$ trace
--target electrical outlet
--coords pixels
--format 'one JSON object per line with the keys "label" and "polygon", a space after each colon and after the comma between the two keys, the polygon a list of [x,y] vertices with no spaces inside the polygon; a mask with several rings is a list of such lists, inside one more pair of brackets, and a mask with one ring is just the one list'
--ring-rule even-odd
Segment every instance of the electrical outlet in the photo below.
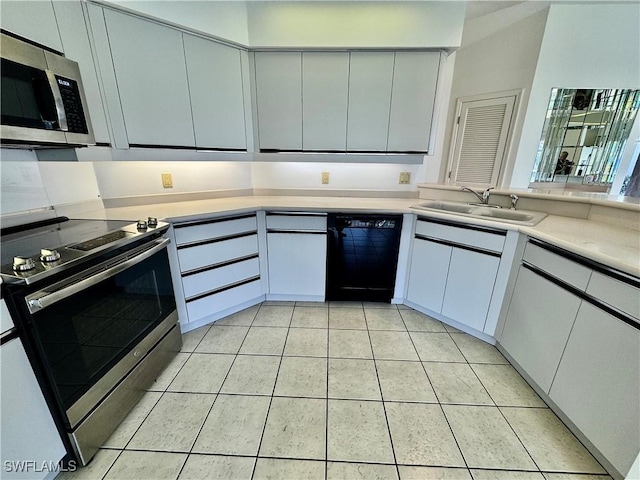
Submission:
{"label": "electrical outlet", "polygon": [[322,184],[329,184],[329,172],[322,172]]}
{"label": "electrical outlet", "polygon": [[163,187],[166,188],[173,188],[172,175],[171,173],[161,173],[162,183]]}
{"label": "electrical outlet", "polygon": [[411,173],[409,172],[400,172],[399,177],[399,184],[409,184],[410,182],[410,177]]}

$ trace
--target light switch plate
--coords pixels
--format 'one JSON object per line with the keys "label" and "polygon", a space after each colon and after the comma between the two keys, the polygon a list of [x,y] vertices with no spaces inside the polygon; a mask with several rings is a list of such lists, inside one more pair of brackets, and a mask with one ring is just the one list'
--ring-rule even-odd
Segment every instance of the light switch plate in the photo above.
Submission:
{"label": "light switch plate", "polygon": [[172,178],[172,174],[170,173],[161,173],[162,180],[162,184],[164,188],[173,188]]}
{"label": "light switch plate", "polygon": [[329,184],[329,172],[322,172],[322,184]]}

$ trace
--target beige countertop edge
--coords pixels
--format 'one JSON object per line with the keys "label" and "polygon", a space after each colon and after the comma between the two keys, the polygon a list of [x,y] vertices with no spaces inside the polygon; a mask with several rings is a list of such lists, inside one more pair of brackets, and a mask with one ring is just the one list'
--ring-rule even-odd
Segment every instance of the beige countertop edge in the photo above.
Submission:
{"label": "beige countertop edge", "polygon": [[[578,191],[570,191],[562,194],[558,193],[549,193],[536,191],[533,189],[510,189],[506,190],[494,189],[490,192],[494,195],[502,195],[507,196],[511,194],[516,194],[521,197],[525,197],[553,201],[562,201],[618,208],[628,210],[640,211],[640,198],[621,196],[608,195],[603,193],[593,193]],[[461,191],[460,186],[455,186],[436,184],[417,184],[418,189],[422,188],[427,189],[453,191]],[[474,188],[479,191],[484,190],[481,188]]]}
{"label": "beige countertop edge", "polygon": [[84,212],[74,218],[99,218],[129,220],[133,221],[151,216],[171,223],[201,220],[212,217],[236,215],[259,210],[302,211],[329,212],[338,210],[344,212],[414,214],[424,217],[477,225],[520,232],[631,275],[640,277],[640,233],[634,230],[600,223],[590,220],[550,215],[537,225],[532,227],[460,216],[453,214],[427,211],[409,208],[416,203],[416,199],[321,197],[255,197],[251,196],[215,199],[109,208]]}

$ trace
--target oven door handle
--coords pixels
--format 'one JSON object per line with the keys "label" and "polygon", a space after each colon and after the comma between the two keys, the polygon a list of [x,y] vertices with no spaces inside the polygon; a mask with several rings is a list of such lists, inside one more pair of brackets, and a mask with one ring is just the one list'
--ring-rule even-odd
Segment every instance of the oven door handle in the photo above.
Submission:
{"label": "oven door handle", "polygon": [[61,289],[50,292],[44,291],[40,291],[25,299],[30,313],[35,313],[44,309],[66,298],[101,282],[147,259],[163,249],[170,243],[170,239],[165,238],[154,241],[155,245],[136,256],[116,265],[98,273],[89,276]]}

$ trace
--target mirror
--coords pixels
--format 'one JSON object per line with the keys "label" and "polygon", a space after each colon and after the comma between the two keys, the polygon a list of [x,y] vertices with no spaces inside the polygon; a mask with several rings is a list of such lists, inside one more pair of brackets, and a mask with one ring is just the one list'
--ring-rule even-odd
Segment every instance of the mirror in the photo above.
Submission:
{"label": "mirror", "polygon": [[608,192],[615,176],[624,148],[640,105],[640,90],[620,89],[574,89],[554,88],[552,90],[541,137],[530,181],[533,184],[544,183],[547,188],[555,184],[596,192]]}

